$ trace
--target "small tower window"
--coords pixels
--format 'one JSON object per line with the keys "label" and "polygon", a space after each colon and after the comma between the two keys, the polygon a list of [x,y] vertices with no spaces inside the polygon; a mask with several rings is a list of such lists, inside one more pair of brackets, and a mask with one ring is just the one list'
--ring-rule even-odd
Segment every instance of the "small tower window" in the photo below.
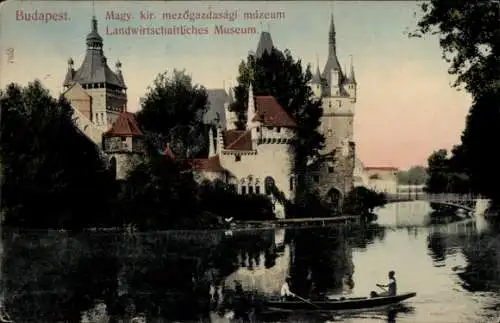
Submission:
{"label": "small tower window", "polygon": [[241,156],[240,155],[236,155],[235,157],[235,161],[237,162],[241,161]]}
{"label": "small tower window", "polygon": [[260,186],[255,186],[255,190],[256,194],[260,194]]}
{"label": "small tower window", "polygon": [[332,103],[330,101],[328,104],[329,108],[333,107],[332,106]]}
{"label": "small tower window", "polygon": [[280,133],[281,129],[281,127],[277,127],[277,132]]}
{"label": "small tower window", "polygon": [[333,135],[333,130],[329,129],[327,132],[327,136],[330,137],[334,136]]}
{"label": "small tower window", "polygon": [[253,194],[254,192],[254,187],[253,186],[249,186],[248,188],[249,194]]}
{"label": "small tower window", "polygon": [[244,195],[246,194],[246,186],[241,186],[241,194]]}
{"label": "small tower window", "polygon": [[290,184],[289,182],[290,186],[290,191],[293,191],[294,189],[294,179],[292,176],[290,179]]}

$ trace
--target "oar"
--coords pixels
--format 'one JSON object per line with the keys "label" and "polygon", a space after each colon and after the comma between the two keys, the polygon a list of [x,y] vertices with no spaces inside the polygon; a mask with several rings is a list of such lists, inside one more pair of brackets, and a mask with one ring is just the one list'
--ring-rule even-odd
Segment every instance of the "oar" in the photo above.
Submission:
{"label": "oar", "polygon": [[324,309],[319,306],[299,296],[295,294],[292,295],[294,296],[300,300],[318,309],[322,310]]}

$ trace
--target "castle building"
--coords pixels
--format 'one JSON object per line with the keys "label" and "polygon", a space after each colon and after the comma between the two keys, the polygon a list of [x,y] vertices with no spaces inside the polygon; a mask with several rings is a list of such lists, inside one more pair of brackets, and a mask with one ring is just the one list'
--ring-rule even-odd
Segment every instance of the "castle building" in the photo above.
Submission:
{"label": "castle building", "polygon": [[326,62],[322,72],[320,72],[319,62],[310,84],[314,97],[322,99],[323,115],[319,131],[325,136],[325,146],[322,152],[324,157],[310,166],[309,171],[311,181],[318,189],[320,194],[328,199],[336,208],[340,208],[343,197],[353,188],[355,163],[355,144],[353,138],[353,125],[355,110],[357,83],[355,77],[354,68],[351,60],[350,72],[348,76],[341,68],[337,55],[336,40],[336,33],[332,13],[328,38],[328,53]]}
{"label": "castle building", "polygon": [[254,95],[252,86],[250,84],[247,108],[247,121],[245,130],[237,130],[234,123],[236,116],[226,108],[225,112],[227,119],[226,125],[219,124],[215,131],[211,130],[209,134],[209,154],[207,158],[198,159],[194,160],[194,168],[199,180],[213,180],[218,179],[230,184],[239,194],[264,194],[270,196],[274,204],[275,212],[278,217],[285,217],[284,205],[272,193],[271,188],[276,187],[286,199],[290,200],[294,198],[295,190],[295,178],[292,172],[293,168],[293,142],[296,132],[296,124],[294,120],[272,96],[266,96]]}
{"label": "castle building", "polygon": [[126,111],[127,101],[126,87],[123,75],[121,71],[121,63],[117,60],[115,73],[110,69],[103,51],[103,39],[98,32],[97,20],[94,16],[91,21],[91,30],[86,39],[87,50],[80,68],[75,70],[74,61],[70,58],[68,62],[68,69],[63,84],[64,90],[63,95],[70,103],[73,108],[74,119],[78,129],[97,145],[100,151],[104,152],[111,166],[116,172],[117,179],[123,179],[126,175],[128,170],[143,152],[144,144],[143,135],[133,114]]}

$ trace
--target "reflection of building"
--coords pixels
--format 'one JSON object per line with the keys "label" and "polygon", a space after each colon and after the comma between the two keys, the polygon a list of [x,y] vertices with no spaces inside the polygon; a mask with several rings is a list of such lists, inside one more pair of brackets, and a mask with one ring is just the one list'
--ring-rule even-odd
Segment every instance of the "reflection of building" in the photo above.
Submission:
{"label": "reflection of building", "polygon": [[398,190],[398,186],[397,175],[398,169],[393,167],[365,167],[365,172],[368,179],[368,188],[377,192],[384,193],[396,194]]}
{"label": "reflection of building", "polygon": [[[243,260],[240,255],[240,263],[245,264],[224,279],[228,288],[233,288],[233,281],[236,280],[241,282],[244,290],[256,290],[260,293],[267,294],[272,294],[279,293],[281,286],[289,274],[290,254],[290,248],[288,245],[284,247],[284,253],[277,257],[274,265],[269,268],[266,268],[265,263],[264,254],[260,252],[258,264],[254,261],[250,267],[251,260],[247,255]],[[283,243],[284,230],[275,230],[274,245],[277,246],[280,242]]]}

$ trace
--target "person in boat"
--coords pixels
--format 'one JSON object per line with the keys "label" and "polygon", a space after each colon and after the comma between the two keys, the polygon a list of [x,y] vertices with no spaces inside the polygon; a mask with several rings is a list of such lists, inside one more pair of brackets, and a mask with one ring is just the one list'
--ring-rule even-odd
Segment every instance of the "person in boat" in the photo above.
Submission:
{"label": "person in boat", "polygon": [[281,299],[284,301],[293,299],[295,296],[295,294],[291,292],[290,287],[291,280],[290,277],[287,277],[281,288],[281,293],[280,291],[281,297]]}
{"label": "person in boat", "polygon": [[378,294],[379,297],[394,296],[396,296],[397,292],[397,285],[394,271],[389,271],[388,276],[389,280],[387,284],[377,284],[378,287],[383,288],[388,288],[388,290],[384,292]]}

